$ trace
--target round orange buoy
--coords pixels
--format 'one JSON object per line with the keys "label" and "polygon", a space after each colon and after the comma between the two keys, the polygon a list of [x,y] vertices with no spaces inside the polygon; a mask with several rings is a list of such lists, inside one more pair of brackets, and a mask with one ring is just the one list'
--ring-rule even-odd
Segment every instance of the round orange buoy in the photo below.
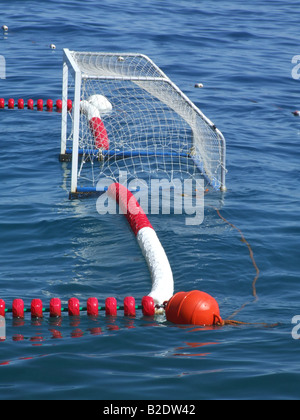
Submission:
{"label": "round orange buoy", "polygon": [[178,292],[169,300],[165,309],[166,317],[168,321],[178,324],[187,324],[203,326],[209,326],[218,324],[222,324],[222,319],[220,315],[218,303],[213,297],[206,293],[198,290],[194,290],[189,292]]}

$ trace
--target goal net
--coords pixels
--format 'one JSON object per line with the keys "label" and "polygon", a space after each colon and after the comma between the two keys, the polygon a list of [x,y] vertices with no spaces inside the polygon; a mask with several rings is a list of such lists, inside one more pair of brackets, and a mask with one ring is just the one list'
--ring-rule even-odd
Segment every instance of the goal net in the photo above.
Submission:
{"label": "goal net", "polygon": [[[225,140],[222,134],[214,125],[146,55],[128,53],[124,54],[108,53],[78,52],[65,49],[63,68],[63,106],[62,113],[61,160],[72,161],[71,182],[71,193],[96,191],[99,180],[109,177],[119,183],[120,173],[125,174],[130,179],[142,179],[147,181],[151,178],[183,179],[200,175],[215,189],[225,190]],[[73,99],[73,110],[67,111],[67,99]]]}

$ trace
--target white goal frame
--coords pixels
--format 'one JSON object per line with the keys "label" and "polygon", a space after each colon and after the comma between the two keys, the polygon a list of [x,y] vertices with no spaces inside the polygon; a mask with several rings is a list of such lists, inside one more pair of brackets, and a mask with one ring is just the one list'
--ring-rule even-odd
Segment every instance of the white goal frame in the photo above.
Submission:
{"label": "white goal frame", "polygon": [[[63,53],[63,70],[62,95],[61,145],[60,152],[61,160],[67,160],[72,161],[71,178],[71,193],[75,194],[79,192],[78,183],[79,150],[80,128],[80,102],[82,99],[82,81],[86,79],[95,79],[103,81],[118,80],[125,80],[132,81],[136,83],[161,82],[166,83],[181,99],[189,110],[202,120],[206,126],[210,128],[218,140],[219,154],[219,169],[220,175],[217,182],[208,179],[215,189],[225,191],[226,187],[225,179],[226,175],[226,142],[222,133],[182,91],[171,81],[151,59],[142,54],[126,53],[115,53],[87,52],[81,53],[64,48]],[[95,70],[90,71],[73,57],[77,54],[85,54],[92,57],[92,55],[117,57],[123,60],[132,57],[139,57],[145,61],[149,67],[153,68],[154,76],[147,76],[140,74],[122,74],[120,75],[103,71],[98,74]],[[72,78],[72,88],[73,102],[72,111],[68,111],[67,106],[67,102],[69,98],[69,93],[70,75]],[[67,146],[68,134],[68,130],[71,131],[72,141],[71,153]],[[203,175],[209,175],[205,173],[205,168],[200,162],[199,167]],[[185,119],[184,109],[180,116]],[[192,157],[197,165],[197,156]],[[71,120],[72,127],[67,127]],[[180,114],[180,110],[174,110]]]}

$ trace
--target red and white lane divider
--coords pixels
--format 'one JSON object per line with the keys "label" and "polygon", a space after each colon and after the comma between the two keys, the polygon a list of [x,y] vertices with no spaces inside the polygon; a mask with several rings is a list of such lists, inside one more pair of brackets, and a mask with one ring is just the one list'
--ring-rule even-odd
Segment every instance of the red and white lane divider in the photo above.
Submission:
{"label": "red and white lane divider", "polygon": [[152,289],[148,296],[152,297],[156,305],[161,306],[173,296],[174,288],[173,274],[166,254],[158,238],[156,233],[139,203],[131,192],[124,186],[118,183],[113,183],[108,188],[108,195],[116,200],[128,221],[146,260],[151,275],[152,285]]}
{"label": "red and white lane divider", "polygon": [[81,100],[80,105],[81,112],[85,115],[89,122],[90,129],[94,138],[96,148],[100,149],[109,150],[109,141],[106,129],[102,120],[101,119],[101,115],[111,111],[112,107],[111,103],[102,95],[93,95],[87,100]]}
{"label": "red and white lane divider", "polygon": [[[30,110],[34,110],[35,108],[39,111],[43,111],[45,109],[50,112],[54,110],[58,112],[62,112],[62,101],[63,100],[59,99],[54,102],[52,99],[48,99],[45,104],[43,99],[38,99],[35,104],[33,99],[28,99],[25,104],[25,99],[21,98],[16,101],[12,98],[8,98],[7,104],[4,98],[0,98],[0,109],[16,109],[16,108],[21,110],[26,108]],[[67,107],[68,111],[72,111],[72,100],[68,99],[67,102]]]}
{"label": "red and white lane divider", "polygon": [[49,307],[45,308],[41,299],[32,299],[30,307],[25,308],[23,299],[14,299],[11,308],[6,308],[6,302],[2,299],[0,299],[0,317],[5,317],[7,313],[12,313],[13,317],[14,318],[24,319],[26,313],[30,313],[32,318],[43,318],[45,313],[49,313],[49,317],[61,317],[63,312],[67,312],[69,316],[80,316],[80,313],[85,311],[89,316],[98,316],[100,311],[105,311],[106,316],[117,316],[117,310],[123,310],[125,316],[136,317],[136,309],[141,309],[144,316],[153,316],[155,313],[155,304],[153,299],[148,296],[144,296],[141,301],[142,305],[136,305],[135,297],[130,296],[124,297],[123,305],[118,305],[116,298],[112,297],[105,298],[105,305],[99,306],[99,300],[95,297],[91,297],[87,299],[86,306],[81,306],[79,299],[74,297],[69,299],[67,306],[63,307],[60,298],[52,298],[50,301]]}
{"label": "red and white lane divider", "polygon": [[155,313],[160,313],[165,312],[167,320],[176,324],[199,325],[204,325],[208,326],[217,325],[222,325],[223,321],[220,315],[218,303],[213,297],[206,293],[196,290],[188,292],[179,292],[174,295],[174,284],[172,271],[166,254],[152,226],[143,210],[132,193],[128,191],[126,187],[118,183],[113,183],[108,188],[108,195],[116,200],[127,219],[133,232],[136,236],[137,240],[148,265],[150,271],[152,282],[152,289],[148,296],[144,297],[142,301],[146,308],[147,301],[147,297],[150,299],[149,304],[150,309],[152,298],[156,308]]}

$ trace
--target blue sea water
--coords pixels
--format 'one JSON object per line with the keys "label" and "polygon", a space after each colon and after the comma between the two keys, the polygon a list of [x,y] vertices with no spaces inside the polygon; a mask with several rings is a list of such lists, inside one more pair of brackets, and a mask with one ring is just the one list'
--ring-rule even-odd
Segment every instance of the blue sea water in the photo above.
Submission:
{"label": "blue sea water", "polygon": [[[300,374],[299,360],[300,342],[292,337],[293,317],[300,314],[299,267],[299,166],[300,120],[291,113],[300,106],[300,81],[292,77],[292,57],[300,53],[298,38],[300,14],[297,2],[282,1],[196,0],[160,1],[87,0],[83,2],[63,0],[39,1],[13,0],[1,3],[1,25],[7,25],[9,30],[0,34],[0,53],[6,61],[6,79],[0,79],[0,98],[57,99],[61,97],[63,48],[86,51],[139,52],[148,55],[219,128],[227,140],[227,191],[223,198],[220,214],[241,231],[250,245],[260,273],[256,283],[257,300],[253,297],[252,283],[256,274],[248,249],[239,232],[220,218],[212,208],[206,207],[204,223],[200,226],[187,226],[179,216],[154,215],[149,217],[168,255],[175,279],[175,291],[199,289],[211,294],[218,300],[222,317],[226,319],[236,312],[234,318],[247,324],[212,329],[173,325],[162,317],[145,319],[139,311],[135,319],[105,317],[72,319],[64,315],[59,322],[51,320],[45,315],[42,321],[32,321],[27,314],[23,323],[6,316],[6,339],[0,343],[0,399],[196,400],[231,399],[298,399]],[[67,187],[70,166],[58,162],[61,118],[58,113],[5,110],[0,111],[1,136],[0,197],[0,296],[9,308],[14,298],[22,298],[28,308],[32,298],[41,298],[46,306],[52,297],[60,297],[65,305],[70,297],[78,297],[83,305],[89,296],[97,296],[102,303],[108,295],[116,297],[120,303],[125,296],[132,295],[138,300],[150,291],[151,282],[146,264],[124,217],[97,214],[95,199],[69,200]],[[195,89],[194,84],[203,83],[203,89]]]}

